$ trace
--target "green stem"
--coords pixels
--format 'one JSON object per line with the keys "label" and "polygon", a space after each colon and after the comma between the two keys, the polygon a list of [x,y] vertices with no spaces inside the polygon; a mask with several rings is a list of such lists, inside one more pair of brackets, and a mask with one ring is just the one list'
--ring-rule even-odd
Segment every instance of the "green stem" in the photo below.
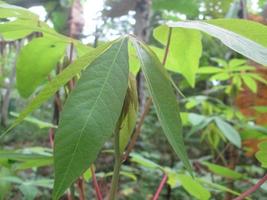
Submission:
{"label": "green stem", "polygon": [[115,154],[115,162],[113,175],[112,180],[110,193],[109,198],[109,200],[114,200],[116,199],[116,195],[119,181],[119,177],[121,164],[121,156],[119,146],[119,129],[116,129],[115,136],[114,146]]}

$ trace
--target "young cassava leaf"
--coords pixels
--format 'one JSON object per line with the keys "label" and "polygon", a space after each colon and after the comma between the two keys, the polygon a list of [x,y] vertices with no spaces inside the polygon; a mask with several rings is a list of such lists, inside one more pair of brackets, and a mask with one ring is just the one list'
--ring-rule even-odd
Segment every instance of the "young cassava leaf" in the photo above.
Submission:
{"label": "young cassava leaf", "polygon": [[[27,46],[23,47],[18,57],[16,65],[16,74],[17,86],[18,90],[22,97],[28,98],[35,90],[47,77],[52,70],[65,53],[66,44],[48,37],[43,37],[32,40]],[[33,56],[36,56],[36,59],[33,59]],[[35,78],[29,78],[33,76]]]}
{"label": "young cassava leaf", "polygon": [[183,140],[182,131],[182,125],[179,113],[179,107],[171,84],[166,71],[160,62],[155,54],[147,47],[143,44],[139,42],[134,39],[131,39],[136,49],[141,64],[141,68],[144,74],[148,87],[150,93],[157,112],[158,117],[164,132],[169,142],[176,153],[189,171],[192,172],[192,168],[188,158]]}
{"label": "young cassava leaf", "polygon": [[128,85],[129,68],[128,63],[128,40],[124,38],[115,43],[104,53],[95,60],[83,73],[75,88],[70,94],[65,104],[60,120],[58,130],[56,134],[54,152],[55,174],[55,180],[53,194],[53,199],[58,199],[70,185],[90,167],[103,145],[112,134],[115,128],[121,113]]}
{"label": "young cassava leaf", "polygon": [[215,164],[213,164],[208,162],[202,161],[204,162],[200,162],[204,165],[212,172],[221,176],[233,179],[240,179],[244,178],[244,175],[233,170],[229,168]]}
{"label": "young cassava leaf", "polygon": [[[180,29],[175,29],[169,30],[170,28],[166,26],[159,26],[154,30],[153,34],[156,39],[164,45],[166,45],[168,39],[169,31],[171,31],[171,36],[168,55],[166,63],[166,68],[169,70],[180,73],[183,75],[191,86],[194,87],[195,83],[195,76],[199,66],[199,60],[202,53],[201,34],[198,30]],[[164,49],[157,48],[155,52],[161,60],[164,56]]]}
{"label": "young cassava leaf", "polygon": [[209,200],[211,196],[210,192],[206,189],[199,183],[198,179],[194,179],[190,176],[182,174],[179,174],[176,176],[179,181],[185,190],[190,194],[200,200]]}
{"label": "young cassava leaf", "polygon": [[222,19],[218,20],[209,20],[204,22],[202,21],[194,21],[172,22],[168,23],[168,27],[176,27],[194,29],[200,30],[218,39],[228,47],[245,56],[263,65],[267,65],[267,59],[266,61],[267,53],[267,39],[266,41],[267,33],[267,27],[257,23],[246,20],[228,19]]}
{"label": "young cassava leaf", "polygon": [[218,117],[217,118],[216,116],[215,121],[218,127],[225,137],[233,144],[239,148],[241,147],[241,138],[239,133],[228,123]]}
{"label": "young cassava leaf", "polygon": [[136,123],[138,108],[138,98],[136,85],[136,81],[134,75],[133,76],[130,72],[129,77],[128,84],[128,88],[126,96],[125,101],[128,101],[127,106],[127,112],[124,118],[120,127],[120,131],[119,133],[120,137],[119,141],[120,145],[120,153],[124,153],[123,152],[128,143],[134,129]]}

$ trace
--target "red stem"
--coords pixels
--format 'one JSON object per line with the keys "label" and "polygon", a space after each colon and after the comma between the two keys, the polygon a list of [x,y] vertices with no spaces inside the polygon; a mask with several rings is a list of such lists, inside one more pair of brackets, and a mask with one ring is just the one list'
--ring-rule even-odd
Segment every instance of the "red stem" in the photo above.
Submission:
{"label": "red stem", "polygon": [[85,200],[85,197],[84,184],[83,178],[82,177],[77,180],[77,184],[79,189],[79,200]]}
{"label": "red stem", "polygon": [[97,200],[102,200],[103,199],[102,196],[98,183],[96,177],[95,172],[93,166],[90,167],[93,181],[93,183],[95,190],[97,198]]}
{"label": "red stem", "polygon": [[242,193],[239,197],[238,197],[233,200],[242,200],[249,196],[249,195],[259,189],[261,185],[265,183],[266,180],[267,182],[267,173],[265,176],[260,179],[257,183],[246,191]]}
{"label": "red stem", "polygon": [[160,194],[166,182],[168,177],[167,178],[167,174],[164,174],[164,175],[156,192],[154,195],[152,200],[158,200]]}

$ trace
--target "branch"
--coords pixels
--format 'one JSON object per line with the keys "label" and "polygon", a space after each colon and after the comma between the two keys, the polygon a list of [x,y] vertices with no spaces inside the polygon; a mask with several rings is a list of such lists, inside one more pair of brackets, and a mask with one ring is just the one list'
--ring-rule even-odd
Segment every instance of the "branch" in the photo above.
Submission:
{"label": "branch", "polygon": [[154,195],[152,200],[158,200],[160,194],[166,182],[168,177],[167,178],[167,174],[164,174],[164,175],[156,192],[155,195]]}
{"label": "branch", "polygon": [[267,173],[265,176],[260,179],[257,183],[246,191],[242,193],[239,197],[238,197],[233,200],[242,200],[249,196],[249,195],[259,189],[261,185],[265,183],[267,180]]}

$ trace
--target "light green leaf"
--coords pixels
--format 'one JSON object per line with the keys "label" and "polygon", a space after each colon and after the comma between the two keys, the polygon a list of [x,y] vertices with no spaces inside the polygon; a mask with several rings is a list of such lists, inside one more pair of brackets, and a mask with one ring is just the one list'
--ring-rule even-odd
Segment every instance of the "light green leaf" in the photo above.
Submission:
{"label": "light green leaf", "polygon": [[180,13],[186,14],[192,16],[193,16],[197,15],[198,11],[198,1],[196,0],[153,0],[152,3],[152,8],[155,10],[163,10],[176,11]]}
{"label": "light green leaf", "polygon": [[205,161],[201,162],[203,165],[207,166],[210,171],[221,176],[233,179],[240,179],[244,178],[244,175],[233,170],[226,167],[221,166],[216,164],[208,163],[210,162],[203,162]]}
{"label": "light green leaf", "polygon": [[262,24],[251,20],[237,19],[214,19],[212,20],[207,20],[208,23],[214,25],[228,30],[243,36],[264,46],[267,47],[267,28],[266,26]]}
{"label": "light green leaf", "polygon": [[226,73],[222,72],[224,73],[219,73],[214,75],[210,78],[211,80],[224,81],[230,79],[230,75],[227,73]]}
{"label": "light green leaf", "polygon": [[197,73],[202,74],[210,74],[223,72],[223,69],[216,67],[208,66],[206,67],[200,67],[197,72]]}
{"label": "light green leaf", "polygon": [[179,113],[179,107],[171,84],[169,80],[168,75],[155,54],[149,49],[144,45],[140,43],[133,38],[132,40],[135,47],[140,60],[142,70],[144,74],[148,87],[150,93],[161,125],[166,136],[169,142],[176,153],[189,171],[192,172],[192,169],[188,158],[183,140],[182,129],[182,125]]}
{"label": "light green leaf", "polygon": [[37,20],[38,20],[39,16],[31,12],[27,9],[20,7],[4,3],[0,3],[0,19],[2,18],[15,17],[24,19]]}
{"label": "light green leaf", "polygon": [[55,180],[53,194],[53,199],[58,199],[71,184],[88,169],[97,156],[103,145],[112,134],[115,128],[122,109],[127,89],[129,72],[128,59],[128,39],[122,39],[114,44],[104,53],[95,60],[83,73],[74,90],[70,94],[64,106],[55,139],[54,155],[55,171]]}
{"label": "light green leaf", "polygon": [[[47,77],[51,71],[55,68],[57,63],[61,59],[65,52],[66,44],[56,40],[49,38],[43,37],[32,40],[29,44],[22,48],[18,57],[16,67],[16,72],[17,87],[20,94],[25,98],[30,96],[35,90]],[[33,59],[33,56],[36,56],[36,59]]]}
{"label": "light green leaf", "polygon": [[140,62],[137,55],[132,43],[129,43],[128,47],[129,49],[128,48],[129,54],[129,65],[130,71],[133,75],[137,75],[137,74],[140,70]]}
{"label": "light green leaf", "polygon": [[256,154],[255,156],[259,162],[260,162],[262,167],[265,168],[267,168],[267,143],[266,141],[262,142],[258,145],[259,150]]}
{"label": "light green leaf", "polygon": [[221,119],[217,117],[216,116],[215,121],[218,127],[225,137],[233,144],[239,148],[241,147],[241,139],[239,133],[228,123],[227,123]]}
{"label": "light green leaf", "polygon": [[131,162],[133,162],[137,163],[142,166],[148,168],[155,170],[158,169],[163,170],[163,168],[161,166],[154,162],[148,159],[143,157],[139,154],[135,153],[131,153],[130,155],[131,159]]}
{"label": "light green leaf", "polygon": [[136,83],[135,77],[131,74],[129,76],[128,84],[128,88],[126,96],[125,101],[128,101],[127,105],[128,107],[128,111],[121,125],[119,134],[120,136],[119,142],[120,144],[120,151],[122,154],[129,141],[136,124],[138,108],[138,96],[137,92]]}
{"label": "light green leaf", "polygon": [[206,200],[210,199],[211,195],[209,191],[202,186],[197,180],[197,179],[194,180],[191,176],[180,174],[176,176],[177,177],[181,184],[184,189],[190,194],[196,198],[200,200]]}
{"label": "light green leaf", "polygon": [[258,92],[257,91],[257,84],[255,80],[249,76],[248,76],[245,74],[244,74],[240,77],[242,77],[242,79],[247,87],[254,93]]}
{"label": "light green leaf", "polygon": [[[40,129],[45,128],[57,128],[57,126],[56,126],[51,123],[45,122],[33,117],[28,116],[28,118],[27,116],[24,120],[28,122],[32,123],[38,126]],[[14,117],[19,117],[20,114],[19,113],[11,112],[10,111],[10,115]]]}
{"label": "light green leaf", "polygon": [[[172,71],[181,73],[186,79],[193,88],[195,84],[195,76],[199,66],[199,59],[201,55],[202,51],[201,36],[200,32],[195,30],[181,29],[172,29],[171,35],[171,39],[169,49],[166,65],[165,65],[167,69]],[[166,26],[159,26],[154,30],[153,34],[156,39],[163,44],[166,45],[168,40],[169,28]],[[164,50],[156,51],[156,52],[160,59],[162,60],[164,56]]]}
{"label": "light green leaf", "polygon": [[108,49],[112,43],[110,43],[99,47],[91,52],[83,56],[71,64],[61,73],[54,79],[46,85],[43,89],[24,109],[20,114],[19,116],[8,130],[4,132],[1,136],[2,137],[5,135],[12,129],[19,124],[33,111],[41,105],[46,101],[53,95],[64,85],[71,79],[85,68],[91,64],[94,60]]}
{"label": "light green leaf", "polygon": [[171,22],[167,24],[171,27],[176,27],[194,29],[200,30],[207,33],[212,36],[219,39],[223,43],[227,46],[241,54],[263,65],[267,65],[267,59],[266,61],[267,53],[267,27],[261,24],[253,22],[247,20],[233,19],[217,19],[219,20],[198,21]]}
{"label": "light green leaf", "polygon": [[246,64],[247,60],[241,59],[231,59],[229,63],[229,66],[232,67],[236,67]]}

